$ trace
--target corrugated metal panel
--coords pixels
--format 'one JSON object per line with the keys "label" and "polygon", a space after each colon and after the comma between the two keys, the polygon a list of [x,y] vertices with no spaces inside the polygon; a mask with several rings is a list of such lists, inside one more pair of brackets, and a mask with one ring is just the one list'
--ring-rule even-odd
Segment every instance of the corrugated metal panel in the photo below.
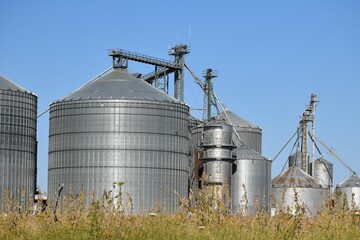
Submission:
{"label": "corrugated metal panel", "polygon": [[360,187],[360,179],[357,175],[353,174],[355,175],[352,175],[347,179],[339,184],[338,187],[338,188],[345,187]]}
{"label": "corrugated metal panel", "polygon": [[237,149],[236,154],[237,159],[244,159],[259,160],[263,160],[270,161],[265,157],[261,155],[261,154],[257,152],[253,149],[252,149],[248,146],[242,146]]}
{"label": "corrugated metal panel", "polygon": [[197,196],[198,192],[200,189],[200,183],[202,165],[203,149],[201,148],[202,134],[203,124],[202,126],[201,122],[195,119],[191,119],[190,136],[189,146],[190,156],[189,170],[190,174],[189,178],[190,187],[192,190],[195,196]]}
{"label": "corrugated metal panel", "polygon": [[207,177],[206,182],[209,185],[219,185],[226,186],[228,192],[230,191],[231,183],[232,163],[228,161],[223,161],[215,160],[213,161],[206,161],[204,164],[204,171]]}
{"label": "corrugated metal panel", "polygon": [[246,146],[241,146],[236,151],[236,159],[235,163],[236,169],[232,176],[232,187],[231,191],[232,195],[232,211],[235,213],[245,212],[251,215],[255,214],[257,209],[262,210],[268,210],[270,202],[271,176],[271,161],[252,149]]}
{"label": "corrugated metal panel", "polygon": [[[258,126],[254,125],[246,120],[238,116],[231,111],[229,110],[224,110],[226,111],[226,115],[228,116],[235,127],[239,126],[240,127],[247,127],[261,129]],[[224,112],[221,112],[219,115],[226,119],[225,116]]]}
{"label": "corrugated metal panel", "polygon": [[219,119],[215,119],[207,123],[203,128],[203,136],[202,147],[204,151],[202,159],[204,163],[204,172],[206,175],[206,192],[217,200],[221,200],[224,204],[230,206],[231,204],[230,199],[232,166],[234,159],[232,155],[232,151],[236,146],[232,144],[232,127],[224,121]]}
{"label": "corrugated metal panel", "polygon": [[324,204],[328,197],[328,191],[324,188],[273,188],[272,192],[274,203],[273,207],[278,211],[286,212],[289,210],[291,214],[296,214],[299,208],[303,209],[306,215],[311,216],[316,215],[323,208]]}
{"label": "corrugated metal panel", "polygon": [[205,147],[219,147],[223,148],[230,147],[231,150],[234,146],[232,142],[232,127],[226,123],[210,122],[204,126],[204,133],[202,146]]}
{"label": "corrugated metal panel", "polygon": [[79,89],[69,95],[61,100],[61,101],[85,99],[91,99],[95,100],[100,99],[137,100],[162,101],[179,102],[176,99],[168,95],[149,84],[143,80],[137,78],[123,69],[118,68],[107,74],[83,86]]}
{"label": "corrugated metal panel", "polygon": [[19,91],[26,92],[26,90],[13,82],[1,75],[0,76],[0,89],[16,91]]}
{"label": "corrugated metal panel", "polygon": [[[181,196],[187,196],[189,169],[188,164],[189,142],[189,109],[186,105],[169,101],[160,101],[154,98],[147,100],[139,95],[137,100],[128,100],[122,99],[123,84],[132,85],[131,81],[135,81],[134,86],[140,86],[141,90],[132,87],[133,91],[139,93],[151,85],[134,78],[128,72],[114,70],[111,74],[112,90],[119,99],[83,100],[63,101],[51,104],[50,109],[49,166],[49,195],[52,196],[60,183],[64,183],[64,194],[78,193],[83,189],[87,192],[94,192],[97,199],[101,196],[104,190],[110,190],[113,182],[124,182],[123,189],[124,202],[129,198],[125,196],[125,192],[131,196],[135,214],[150,210],[157,204],[171,212],[177,208],[179,200],[175,192]],[[91,92],[95,92],[102,96],[108,96],[109,88],[96,90],[95,86],[103,86],[101,78],[92,83]],[[150,94],[162,96],[159,90],[155,89],[159,94]],[[86,92],[86,86],[79,91]],[[79,96],[76,91],[75,96]]]}
{"label": "corrugated metal panel", "polygon": [[[202,146],[204,150],[203,157],[205,174],[207,175],[207,184],[226,184],[228,188],[231,188],[231,176],[232,164],[234,160],[232,156],[232,150],[236,147],[232,143],[232,127],[224,121],[214,120],[206,124],[203,128],[203,139]],[[230,192],[230,189],[226,190]]]}
{"label": "corrugated metal panel", "polygon": [[300,167],[301,169],[302,163],[302,153],[299,151],[296,152],[292,154],[288,157],[288,164],[289,168],[296,167]]}
{"label": "corrugated metal panel", "polygon": [[344,181],[337,186],[335,190],[338,201],[343,202],[351,209],[360,209],[360,178],[356,175],[354,174]]}
{"label": "corrugated metal panel", "polygon": [[274,200],[274,207],[283,211],[287,211],[288,208],[293,213],[295,213],[297,208],[296,205],[299,204],[299,206],[304,206],[306,214],[311,215],[315,215],[319,211],[320,211],[328,196],[327,189],[320,186],[315,179],[298,167],[291,167],[276,177],[272,181],[272,189]]}
{"label": "corrugated metal panel", "polygon": [[189,123],[190,133],[190,137],[189,142],[190,140],[189,150],[192,155],[196,149],[200,147],[202,139],[202,132],[203,126],[202,122],[192,117],[191,116]]}
{"label": "corrugated metal panel", "polygon": [[284,187],[291,188],[321,188],[315,179],[298,167],[290,167],[272,180],[272,186],[276,188],[286,188]]}
{"label": "corrugated metal panel", "polygon": [[[257,126],[252,124],[240,117],[235,114],[229,110],[226,110],[226,113],[230,119],[236,130],[238,134],[244,143],[246,145],[258,152],[261,153],[262,151],[262,132],[261,128]],[[237,138],[234,133],[233,135],[233,139],[236,146],[240,146],[241,144]],[[226,119],[224,112],[220,113],[218,117],[222,117],[222,118]]]}
{"label": "corrugated metal panel", "polygon": [[36,154],[37,150],[36,131],[37,97],[33,94],[29,94],[22,88],[0,76],[0,174],[0,201],[2,204],[2,210],[5,210],[5,190],[9,192],[10,201],[13,205],[22,204],[26,209],[30,198],[35,192],[36,176]]}
{"label": "corrugated metal panel", "polygon": [[321,157],[320,158],[315,160],[314,162],[310,163],[310,172],[317,182],[322,186],[329,189],[332,187],[333,173],[333,164],[330,162]]}

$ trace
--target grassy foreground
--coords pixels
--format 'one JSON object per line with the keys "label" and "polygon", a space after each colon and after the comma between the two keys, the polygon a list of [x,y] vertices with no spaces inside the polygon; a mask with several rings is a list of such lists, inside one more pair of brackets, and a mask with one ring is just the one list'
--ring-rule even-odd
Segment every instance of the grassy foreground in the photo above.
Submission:
{"label": "grassy foreground", "polygon": [[188,200],[184,201],[179,211],[174,214],[162,214],[154,213],[147,215],[129,215],[112,204],[113,199],[95,202],[90,206],[85,205],[82,200],[78,198],[69,202],[65,210],[54,215],[50,207],[43,212],[35,214],[29,211],[20,213],[15,211],[9,211],[0,215],[0,239],[202,239],[318,239],[360,239],[360,216],[357,212],[348,210],[336,204],[326,205],[323,211],[316,216],[310,218],[300,212],[294,216],[287,213],[279,213],[272,217],[267,214],[260,213],[253,217],[248,216],[232,215],[224,206],[218,205],[216,210],[211,210],[207,204],[201,203],[195,207],[188,204]]}

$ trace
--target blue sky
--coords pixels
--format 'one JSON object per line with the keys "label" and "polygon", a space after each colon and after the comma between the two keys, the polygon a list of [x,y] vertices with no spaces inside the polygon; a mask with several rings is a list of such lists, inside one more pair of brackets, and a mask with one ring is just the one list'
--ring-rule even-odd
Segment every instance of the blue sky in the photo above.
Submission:
{"label": "blue sky", "polygon": [[[209,67],[219,71],[219,76],[215,81],[215,91],[225,106],[238,115],[263,128],[263,155],[270,158],[274,157],[296,129],[300,116],[312,93],[316,93],[320,99],[316,115],[317,135],[336,151],[341,158],[360,174],[360,161],[358,149],[360,134],[360,1],[341,1],[191,1],[115,1],[111,0],[97,1],[31,1],[1,0],[0,5],[0,73],[25,88],[39,96],[38,112],[47,109],[50,103],[67,95],[111,65],[111,58],[107,56],[107,49],[120,48],[166,59],[168,48],[180,43],[190,44],[192,49],[185,62],[200,76],[202,71]],[[38,184],[45,192],[47,188],[48,113],[38,120]],[[185,78],[185,101],[193,108],[202,108],[202,93],[187,72]],[[339,183],[349,176],[349,171],[322,148],[324,157],[334,163],[334,181]],[[286,149],[273,164],[272,176],[279,174],[290,151]],[[134,63],[129,66],[129,71],[146,73],[153,70],[150,66]]]}

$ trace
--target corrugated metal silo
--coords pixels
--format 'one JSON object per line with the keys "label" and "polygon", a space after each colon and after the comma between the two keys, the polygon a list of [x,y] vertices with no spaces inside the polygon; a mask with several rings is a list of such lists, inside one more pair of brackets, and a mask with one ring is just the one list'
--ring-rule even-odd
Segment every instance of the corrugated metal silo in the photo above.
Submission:
{"label": "corrugated metal silo", "polygon": [[189,141],[190,147],[190,152],[192,152],[201,145],[202,137],[203,126],[202,122],[198,120],[193,118],[194,119],[190,119],[190,127],[189,125],[190,131],[190,137]]}
{"label": "corrugated metal silo", "polygon": [[252,215],[256,213],[257,210],[266,211],[269,209],[270,200],[271,178],[271,161],[252,149],[246,146],[241,146],[236,151],[236,159],[235,163],[236,169],[232,176],[232,211],[235,213],[243,213]]}
{"label": "corrugated metal silo", "polygon": [[298,167],[290,167],[272,180],[272,191],[274,203],[273,207],[277,209],[286,212],[289,208],[291,213],[296,214],[297,203],[299,207],[304,207],[304,210],[307,215],[314,215],[322,209],[323,205],[327,199],[328,193],[327,189],[320,186],[319,185],[314,178]]}
{"label": "corrugated metal silo", "polygon": [[[252,124],[238,116],[229,110],[225,110],[227,115],[230,119],[236,130],[238,134],[246,146],[251,147],[249,148],[253,149],[259,153],[263,152],[262,151],[262,129],[259,127]],[[236,134],[233,134],[233,138],[236,146],[241,146],[240,142],[235,135]],[[223,112],[219,114],[221,119],[222,118],[227,119],[227,118],[224,113],[225,112]]]}
{"label": "corrugated metal silo", "polygon": [[224,200],[225,204],[230,206],[230,198],[231,184],[232,166],[234,159],[232,155],[232,151],[236,146],[232,142],[232,126],[221,120],[215,119],[204,125],[203,130],[203,137],[202,146],[204,150],[202,161],[204,162],[204,171],[206,175],[206,182],[207,188],[213,196],[217,196],[219,200]]}
{"label": "corrugated metal silo", "polygon": [[288,161],[288,166],[291,167],[300,167],[301,169],[302,163],[302,153],[299,151],[298,151],[294,153],[289,156]]}
{"label": "corrugated metal silo", "polygon": [[189,107],[130,74],[126,70],[117,69],[87,84],[65,98],[50,105],[49,164],[48,193],[52,196],[60,183],[64,183],[64,194],[79,193],[83,188],[86,193],[95,192],[95,198],[99,199],[104,190],[110,190],[113,182],[124,182],[122,190],[124,196],[127,192],[132,199],[134,212],[139,213],[150,210],[156,205],[171,212],[178,207],[178,196],[187,196],[189,169],[188,163],[189,147]]}
{"label": "corrugated metal silo", "polygon": [[10,202],[15,206],[22,203],[25,208],[28,206],[29,198],[34,196],[36,185],[36,177],[37,145],[36,134],[37,112],[37,96],[29,92],[0,75],[0,167],[0,201],[3,205],[1,210],[5,210],[5,192],[7,189]]}
{"label": "corrugated metal silo", "polygon": [[322,157],[320,157],[310,164],[310,172],[317,182],[322,186],[329,189],[332,187],[333,175],[333,164]]}
{"label": "corrugated metal silo", "polygon": [[360,209],[360,178],[355,174],[354,174],[349,178],[347,179],[343,182],[336,186],[335,191],[338,202],[339,201],[345,204],[350,208],[348,209]]}

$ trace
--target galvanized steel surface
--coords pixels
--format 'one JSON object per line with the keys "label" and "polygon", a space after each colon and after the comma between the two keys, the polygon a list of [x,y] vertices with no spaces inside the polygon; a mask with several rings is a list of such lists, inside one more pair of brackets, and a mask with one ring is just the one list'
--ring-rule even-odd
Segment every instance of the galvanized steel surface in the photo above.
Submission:
{"label": "galvanized steel surface", "polygon": [[284,172],[277,176],[272,180],[272,184],[273,188],[321,188],[320,186],[313,177],[312,177],[300,168],[298,167],[291,167],[287,169]]}
{"label": "galvanized steel surface", "polygon": [[190,119],[190,138],[189,143],[190,141],[189,148],[190,154],[189,165],[190,169],[189,170],[189,183],[195,197],[200,189],[200,182],[201,174],[203,170],[202,158],[203,156],[203,149],[201,148],[202,136],[203,124],[199,121],[194,119]]}
{"label": "galvanized steel surface", "polygon": [[[225,185],[230,188],[231,184],[232,164],[231,162],[223,161],[209,161],[204,164],[204,170],[206,174],[206,183],[211,184],[218,184]],[[227,189],[228,191],[231,189]]]}
{"label": "galvanized steel surface", "polygon": [[333,175],[333,164],[330,162],[321,157],[321,158],[315,160],[314,162],[310,163],[310,172],[317,182],[322,186],[329,189],[332,187]]}
{"label": "galvanized steel surface", "polygon": [[323,208],[324,204],[327,199],[328,195],[328,191],[324,188],[272,188],[272,194],[274,203],[273,207],[278,211],[286,212],[290,209],[290,213],[295,214],[297,210],[297,206],[301,206],[307,215],[316,215]]}
{"label": "galvanized steel surface", "polygon": [[207,160],[232,160],[232,151],[229,149],[217,147],[218,148],[210,148],[205,150],[203,155],[203,159],[204,161]]}
{"label": "galvanized steel surface", "polygon": [[[230,119],[236,130],[241,139],[244,143],[247,147],[248,146],[258,152],[261,153],[262,149],[262,132],[261,128],[252,124],[238,116],[229,110],[226,110],[226,114]],[[234,140],[236,146],[240,146],[241,144],[234,133],[233,134],[233,142]],[[222,117],[222,118],[226,119],[224,112],[220,113],[218,117]]]}
{"label": "galvanized steel surface", "polygon": [[28,92],[25,89],[13,82],[1,75],[0,76],[0,89],[4,90],[17,91],[24,92]]}
{"label": "galvanized steel surface", "polygon": [[233,164],[232,150],[236,147],[232,143],[232,127],[224,121],[218,120],[213,120],[206,124],[203,128],[203,139],[202,146],[204,150],[203,155],[204,167],[205,173],[207,177],[206,184],[226,184],[229,189],[231,185],[232,162]]}
{"label": "galvanized steel surface", "polygon": [[202,138],[203,124],[202,126],[201,122],[196,121],[196,123],[194,120],[190,119],[190,124],[192,124],[188,127],[190,128],[189,147],[190,154],[192,154],[196,149],[201,147]]}
{"label": "galvanized steel surface", "polygon": [[235,164],[236,170],[232,176],[232,184],[231,188],[232,202],[232,211],[235,213],[244,213],[252,215],[255,214],[257,209],[262,210],[268,210],[270,201],[271,177],[271,161],[247,146],[242,146],[236,150],[236,159]]}
{"label": "galvanized steel surface", "polygon": [[201,149],[202,152],[201,144],[202,140],[202,131],[203,127],[202,124],[198,123],[197,125],[190,126],[189,149],[190,156],[191,166],[194,167],[195,162],[194,158],[195,152],[196,151]]}
{"label": "galvanized steel surface", "polygon": [[99,100],[104,99],[131,100],[141,100],[152,101],[169,102],[178,103],[178,100],[168,95],[142,80],[122,69],[117,69],[93,81],[86,84],[79,89],[62,99],[61,101],[78,100]]}
{"label": "galvanized steel surface", "polygon": [[289,168],[294,167],[300,167],[301,169],[302,163],[302,154],[299,150],[298,152],[291,154],[288,159],[288,164]]}
{"label": "galvanized steel surface", "polygon": [[352,175],[352,176],[348,178],[348,179],[341,183],[335,188],[336,196],[338,201],[343,202],[351,209],[360,209],[360,178],[356,175]]}
{"label": "galvanized steel surface", "polygon": [[224,123],[224,124],[210,122],[209,124],[204,125],[203,143],[202,144],[203,147],[227,147],[225,146],[233,147],[232,140],[232,127],[229,125]]}
{"label": "galvanized steel surface", "polygon": [[307,214],[312,215],[316,214],[323,206],[328,196],[328,192],[326,188],[322,188],[316,181],[315,179],[298,167],[291,167],[276,177],[272,181],[272,192],[274,200],[274,207],[278,210],[287,211],[285,210],[289,208],[292,213],[295,213],[296,207],[296,203],[304,206]]}
{"label": "galvanized steel surface", "polygon": [[96,200],[100,198],[104,190],[111,190],[112,182],[124,182],[122,190],[125,203],[131,197],[135,214],[150,210],[157,205],[171,212],[178,207],[178,196],[187,196],[189,169],[188,163],[189,143],[189,108],[166,95],[147,83],[134,77],[122,69],[117,69],[111,73],[98,79],[75,92],[61,101],[51,104],[50,108],[49,173],[48,194],[52,197],[60,183],[64,183],[64,194],[78,193],[83,189],[86,193],[94,192]]}
{"label": "galvanized steel surface", "polygon": [[37,148],[36,133],[37,97],[33,94],[29,93],[25,90],[4,77],[0,76],[0,174],[0,202],[2,205],[1,209],[5,211],[5,191],[8,191],[10,202],[14,205],[24,203],[23,207],[28,208],[29,198],[34,196],[36,184],[36,160]]}

